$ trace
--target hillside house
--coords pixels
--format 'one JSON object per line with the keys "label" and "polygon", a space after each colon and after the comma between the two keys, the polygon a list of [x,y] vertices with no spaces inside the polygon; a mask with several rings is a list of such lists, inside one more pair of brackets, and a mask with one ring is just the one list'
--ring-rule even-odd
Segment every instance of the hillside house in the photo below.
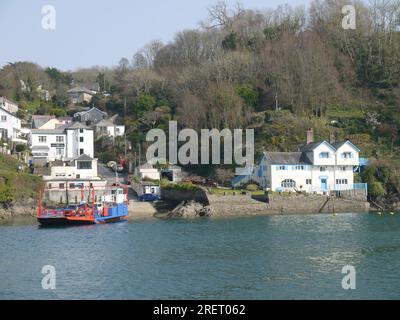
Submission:
{"label": "hillside house", "polygon": [[107,113],[102,111],[95,107],[92,107],[92,108],[86,111],[79,112],[74,114],[73,119],[74,117],[74,121],[85,123],[95,124],[107,118],[108,114]]}
{"label": "hillside house", "polygon": [[0,139],[9,140],[18,139],[20,135],[21,127],[21,120],[14,115],[14,114],[0,106]]}
{"label": "hillside house", "polygon": [[89,103],[92,99],[96,92],[91,90],[84,87],[78,86],[80,87],[75,87],[67,91],[67,94],[71,102],[71,103],[76,104],[85,102]]}
{"label": "hillside house", "polygon": [[18,112],[19,108],[17,103],[5,97],[0,97],[0,107],[14,115]]}
{"label": "hillside house", "polygon": [[92,129],[80,123],[74,122],[62,125],[54,129],[32,129],[30,139],[30,145],[32,149],[33,159],[34,164],[39,164],[43,165],[56,160],[67,160],[74,159],[84,154],[92,158],[94,157],[94,133]]}
{"label": "hillside house", "polygon": [[97,139],[103,136],[108,136],[112,138],[124,136],[125,130],[125,126],[121,125],[117,125],[110,121],[104,119],[99,122],[95,125],[96,135]]}
{"label": "hillside house", "polygon": [[262,188],[277,192],[282,191],[304,191],[310,193],[322,193],[330,191],[341,191],[367,188],[366,184],[358,184],[354,182],[354,173],[356,169],[360,165],[359,148],[349,141],[345,141],[338,143],[330,143],[326,141],[317,142],[313,142],[312,131],[309,130],[308,135],[307,144],[301,148],[298,152],[264,152],[263,156],[258,165],[246,176],[241,176],[237,177],[232,181],[235,188],[250,181],[254,181],[260,184]]}

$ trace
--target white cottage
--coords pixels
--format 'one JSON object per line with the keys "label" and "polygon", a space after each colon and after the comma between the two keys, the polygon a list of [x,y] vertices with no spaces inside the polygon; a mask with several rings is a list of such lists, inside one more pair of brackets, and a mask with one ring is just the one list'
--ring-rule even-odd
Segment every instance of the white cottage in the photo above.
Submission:
{"label": "white cottage", "polygon": [[262,159],[249,176],[236,177],[233,183],[235,187],[252,180],[258,182],[262,188],[274,191],[299,191],[323,193],[329,191],[339,191],[359,189],[366,189],[367,185],[354,183],[354,170],[360,165],[359,148],[349,141],[337,143],[330,143],[326,141],[316,142],[312,142],[308,139],[308,144],[301,148],[299,152],[264,152]]}
{"label": "white cottage", "polygon": [[18,118],[13,114],[7,110],[0,106],[0,138],[13,140],[18,138],[21,130],[21,120]]}
{"label": "white cottage", "polygon": [[92,129],[80,123],[69,123],[53,129],[34,129],[31,131],[30,144],[32,150],[34,164],[45,164],[52,161],[74,159],[82,155],[86,155],[92,158],[94,157],[94,134]]}
{"label": "white cottage", "polygon": [[350,190],[354,188],[354,168],[359,165],[359,149],[349,141],[333,145],[325,141],[310,144],[302,148],[301,152],[265,152],[260,164],[257,169],[257,179],[264,188],[268,188],[274,191],[297,190],[311,192],[319,192],[333,190]]}

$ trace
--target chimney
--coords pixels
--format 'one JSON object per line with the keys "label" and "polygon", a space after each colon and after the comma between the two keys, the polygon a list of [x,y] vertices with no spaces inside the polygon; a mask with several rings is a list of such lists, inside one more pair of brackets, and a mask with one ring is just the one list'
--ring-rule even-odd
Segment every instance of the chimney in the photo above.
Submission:
{"label": "chimney", "polygon": [[336,133],[334,132],[330,132],[329,142],[331,143],[331,144],[336,142]]}
{"label": "chimney", "polygon": [[309,128],[307,131],[307,133],[306,144],[308,145],[314,142],[314,133],[313,128]]}

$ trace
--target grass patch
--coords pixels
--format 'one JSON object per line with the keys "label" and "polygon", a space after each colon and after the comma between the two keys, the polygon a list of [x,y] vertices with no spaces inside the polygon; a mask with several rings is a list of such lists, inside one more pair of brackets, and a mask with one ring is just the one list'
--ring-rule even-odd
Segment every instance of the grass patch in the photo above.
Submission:
{"label": "grass patch", "polygon": [[184,182],[178,183],[172,183],[168,181],[162,180],[160,185],[163,189],[170,190],[190,191],[197,191],[202,190],[202,188],[189,182],[182,183]]}

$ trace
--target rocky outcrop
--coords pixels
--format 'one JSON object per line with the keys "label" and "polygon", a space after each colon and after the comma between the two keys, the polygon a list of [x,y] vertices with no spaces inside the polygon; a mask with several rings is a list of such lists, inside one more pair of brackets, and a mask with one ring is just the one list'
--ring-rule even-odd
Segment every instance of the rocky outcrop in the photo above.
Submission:
{"label": "rocky outcrop", "polygon": [[207,206],[209,203],[207,195],[205,191],[206,190],[201,189],[193,190],[185,190],[171,189],[161,188],[161,196],[162,200],[170,203],[176,205],[180,204],[183,201],[187,202],[188,201],[194,201],[198,203],[200,203]]}
{"label": "rocky outcrop", "polygon": [[30,199],[27,199],[22,202],[13,202],[9,207],[5,208],[0,208],[0,219],[6,219],[10,218],[14,216],[28,216],[33,215],[36,213],[36,209],[35,202],[34,200],[29,198]]}
{"label": "rocky outcrop", "polygon": [[187,202],[183,202],[177,206],[174,210],[169,213],[168,216],[170,218],[193,218],[206,217],[210,217],[214,215],[214,209],[210,206],[206,206],[197,202],[193,201],[189,201]]}

